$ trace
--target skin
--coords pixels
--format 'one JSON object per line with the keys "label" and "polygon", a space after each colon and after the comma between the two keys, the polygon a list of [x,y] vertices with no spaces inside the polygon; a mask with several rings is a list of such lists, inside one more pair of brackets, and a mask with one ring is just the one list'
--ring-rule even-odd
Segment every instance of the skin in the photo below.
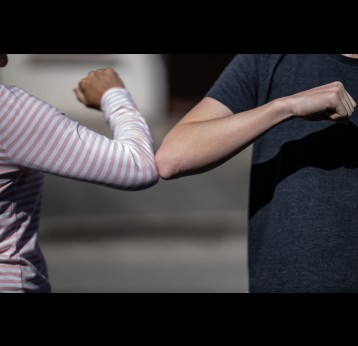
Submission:
{"label": "skin", "polygon": [[357,59],[358,58],[358,54],[343,54],[341,55],[345,56],[349,58],[352,58]]}
{"label": "skin", "polygon": [[77,88],[74,91],[78,100],[86,106],[95,109],[100,110],[101,103],[101,99],[103,95],[108,89],[116,87],[125,88],[124,84],[118,75],[113,69],[108,68],[106,69],[102,69],[95,71],[90,72],[87,77],[83,78],[79,83]]}
{"label": "skin", "polygon": [[267,131],[285,121],[289,121],[296,118],[301,118],[309,120],[325,120],[329,119],[338,123],[347,123],[357,104],[345,89],[343,84],[339,81],[315,88],[286,97],[277,99],[257,108],[242,113],[234,114],[225,105],[214,99],[206,97],[187,114],[165,137],[156,155],[156,161],[160,176],[164,179],[171,179],[206,171],[218,166],[243,150]]}
{"label": "skin", "polygon": [[[341,82],[334,82],[287,97],[275,100],[255,109],[237,114],[233,114],[225,105],[211,98],[205,98],[186,115],[166,136],[156,155],[156,161],[161,178],[168,179],[198,173],[211,169],[221,164],[244,149],[267,131],[284,121],[288,121],[297,117],[309,120],[322,120],[330,119],[336,122],[347,123],[357,104],[345,89]],[[105,91],[113,87],[126,87],[113,69],[104,69],[88,73],[87,77],[81,80],[78,87],[74,90],[78,100],[90,108],[99,109],[101,98]],[[6,54],[0,54],[0,67],[6,66],[8,60]],[[349,57],[358,57],[358,54],[343,54]]]}

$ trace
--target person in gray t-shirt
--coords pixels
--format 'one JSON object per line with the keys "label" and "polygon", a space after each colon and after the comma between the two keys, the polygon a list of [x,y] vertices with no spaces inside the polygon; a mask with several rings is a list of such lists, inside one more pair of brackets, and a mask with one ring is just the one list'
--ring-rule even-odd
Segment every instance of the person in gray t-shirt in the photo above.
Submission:
{"label": "person in gray t-shirt", "polygon": [[242,54],[235,57],[208,93],[167,135],[157,153],[156,160],[161,178],[169,179],[210,170],[226,161],[254,142],[251,178],[250,201],[249,260],[250,292],[358,292],[358,154],[354,153],[358,145],[358,115],[354,111],[358,97],[358,54],[270,54]]}

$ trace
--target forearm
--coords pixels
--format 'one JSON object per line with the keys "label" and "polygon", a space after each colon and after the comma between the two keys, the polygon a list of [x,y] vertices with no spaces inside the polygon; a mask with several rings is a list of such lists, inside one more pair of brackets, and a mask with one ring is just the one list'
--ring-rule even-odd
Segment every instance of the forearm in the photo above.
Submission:
{"label": "forearm", "polygon": [[145,119],[141,115],[130,94],[125,88],[124,83],[113,69],[101,69],[99,70],[90,72],[87,77],[83,78],[74,91],[79,101],[87,107],[102,110],[108,123],[109,123],[113,132],[113,140],[108,143],[106,151],[100,150],[100,156],[104,155],[106,160],[99,157],[104,162],[98,166],[111,170],[100,177],[98,183],[106,183],[115,184],[115,187],[127,189],[141,189],[153,185],[157,182],[159,177],[155,162],[151,135]]}
{"label": "forearm", "polygon": [[279,123],[287,119],[292,115],[288,109],[284,100],[280,99],[249,111],[223,117],[202,121],[194,121],[179,123],[167,136],[164,140],[161,147],[156,155],[156,159],[160,174],[163,178],[168,179],[203,171],[219,165],[251,144],[254,140],[265,132]]}
{"label": "forearm", "polygon": [[[88,169],[68,172],[72,178],[86,181],[90,181],[120,189],[129,190],[139,190],[154,185],[158,180],[158,172],[155,163],[153,149],[152,139],[146,122],[139,112],[128,91],[123,88],[111,88],[102,96],[101,108],[113,132],[113,140],[109,140],[105,138],[101,138],[97,135],[90,139],[90,132],[85,128],[81,127],[79,133],[82,143],[85,143],[85,150],[91,151],[92,153],[88,160],[93,162],[90,166],[88,161],[87,164]],[[95,142],[101,139],[103,141],[101,149]]]}
{"label": "forearm", "polygon": [[159,177],[154,158],[152,138],[147,123],[140,113],[131,97],[130,93],[124,88],[114,88],[106,92],[102,99],[101,107],[107,120],[110,124],[113,134],[113,139],[121,145],[123,153],[123,170],[126,170],[128,174],[132,176],[134,187],[142,185],[146,186],[150,186],[156,183]]}

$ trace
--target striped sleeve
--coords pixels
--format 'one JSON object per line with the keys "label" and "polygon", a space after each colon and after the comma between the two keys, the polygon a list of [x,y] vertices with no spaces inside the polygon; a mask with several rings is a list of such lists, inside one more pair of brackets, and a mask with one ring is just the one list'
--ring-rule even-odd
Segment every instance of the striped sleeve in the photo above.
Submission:
{"label": "striped sleeve", "polygon": [[55,108],[18,88],[1,88],[0,99],[0,141],[9,158],[9,163],[24,168],[33,169],[60,176],[126,190],[139,190],[154,185],[158,180],[158,173],[155,163],[151,135],[145,119],[141,116],[128,91],[122,88],[114,88],[107,91],[102,98],[101,107],[108,122],[113,132],[113,140],[92,131],[70,119]]}

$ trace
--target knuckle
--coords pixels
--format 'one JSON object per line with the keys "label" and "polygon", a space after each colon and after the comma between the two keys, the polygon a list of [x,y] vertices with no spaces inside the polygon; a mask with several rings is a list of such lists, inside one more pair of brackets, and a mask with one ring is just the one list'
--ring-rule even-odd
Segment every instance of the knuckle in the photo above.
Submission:
{"label": "knuckle", "polygon": [[79,83],[79,87],[82,89],[86,87],[85,86],[87,81],[86,79],[82,79]]}
{"label": "knuckle", "polygon": [[116,73],[112,70],[114,69],[108,68],[106,70],[105,69],[106,75],[111,76],[115,74]]}
{"label": "knuckle", "polygon": [[332,91],[334,92],[330,92],[328,96],[330,101],[334,102],[335,103],[338,99],[339,96],[338,95],[336,91]]}
{"label": "knuckle", "polygon": [[335,84],[335,85],[338,90],[338,91],[342,91],[344,88],[343,83],[339,81],[338,80]]}

